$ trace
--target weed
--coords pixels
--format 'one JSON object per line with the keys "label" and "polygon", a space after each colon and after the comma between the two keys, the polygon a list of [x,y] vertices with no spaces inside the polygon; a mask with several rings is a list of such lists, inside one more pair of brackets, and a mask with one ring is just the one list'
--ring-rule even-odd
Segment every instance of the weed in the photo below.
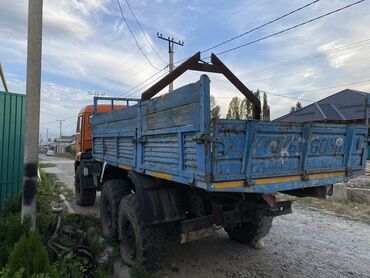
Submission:
{"label": "weed", "polygon": [[51,163],[39,163],[39,167],[42,168],[56,167],[58,165]]}
{"label": "weed", "polygon": [[132,278],[153,278],[153,274],[152,273],[147,271],[143,266],[135,264],[135,265],[132,266],[130,270],[130,274]]}

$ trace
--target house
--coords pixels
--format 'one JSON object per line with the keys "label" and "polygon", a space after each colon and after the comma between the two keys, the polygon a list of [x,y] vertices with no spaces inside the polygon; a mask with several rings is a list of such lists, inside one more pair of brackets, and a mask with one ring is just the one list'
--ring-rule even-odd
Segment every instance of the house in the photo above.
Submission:
{"label": "house", "polygon": [[[307,106],[298,111],[292,112],[274,120],[276,121],[299,122],[325,122],[344,123],[342,122],[351,123],[364,123],[365,114],[366,97],[370,96],[370,94],[365,92],[350,89],[346,89],[337,93],[327,97]],[[370,116],[369,112],[368,116]]]}
{"label": "house", "polygon": [[51,144],[51,145],[57,154],[60,154],[69,153],[71,148],[71,144],[75,142],[75,135],[71,135],[73,136],[61,136],[61,138],[55,138],[54,143],[55,144]]}

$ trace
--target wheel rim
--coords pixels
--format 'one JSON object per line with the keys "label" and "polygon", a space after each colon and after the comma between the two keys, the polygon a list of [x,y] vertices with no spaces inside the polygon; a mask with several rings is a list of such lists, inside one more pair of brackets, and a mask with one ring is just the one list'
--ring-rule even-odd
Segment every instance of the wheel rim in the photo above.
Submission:
{"label": "wheel rim", "polygon": [[123,247],[127,252],[128,255],[133,259],[135,258],[136,254],[136,243],[135,232],[131,223],[128,219],[124,219],[123,224],[122,222],[123,240]]}

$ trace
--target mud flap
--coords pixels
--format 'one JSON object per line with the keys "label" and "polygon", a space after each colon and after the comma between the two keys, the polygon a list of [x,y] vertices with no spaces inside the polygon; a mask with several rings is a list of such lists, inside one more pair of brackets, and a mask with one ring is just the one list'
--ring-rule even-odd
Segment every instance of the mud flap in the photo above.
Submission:
{"label": "mud flap", "polygon": [[155,178],[148,176],[132,172],[127,175],[135,187],[135,192],[138,198],[140,209],[141,219],[144,224],[148,225],[164,223],[186,219],[186,199],[179,188],[174,184],[168,185]]}

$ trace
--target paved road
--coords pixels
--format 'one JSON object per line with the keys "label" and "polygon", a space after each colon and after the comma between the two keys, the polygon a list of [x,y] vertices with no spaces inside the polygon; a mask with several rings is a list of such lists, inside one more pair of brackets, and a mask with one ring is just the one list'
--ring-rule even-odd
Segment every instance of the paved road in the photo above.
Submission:
{"label": "paved road", "polygon": [[[70,189],[74,192],[74,160],[70,159],[57,157],[53,156],[47,156],[43,154],[40,154],[39,157],[42,163],[52,163],[56,165],[56,167],[48,167],[43,169],[49,173],[53,173],[57,175],[58,179],[66,185]],[[75,200],[70,200],[70,204],[76,213],[83,214],[87,214],[99,216],[99,207],[100,193],[98,192],[96,200],[94,206],[88,207],[81,207],[75,204]]]}
{"label": "paved road", "polygon": [[[157,273],[159,277],[213,277],[217,278],[226,277],[238,278],[247,277],[370,277],[370,226],[361,222],[350,220],[333,215],[300,207],[294,205],[294,213],[274,219],[272,230],[265,240],[265,248],[261,250],[256,250],[229,240],[227,234],[221,229],[211,237],[183,245],[177,244],[172,245],[165,260],[163,269]],[[47,170],[56,173],[59,179],[65,183],[69,188],[73,189],[73,161],[66,159],[41,155],[42,160],[58,165],[54,168],[44,168]],[[94,207],[82,208],[72,204],[77,213],[98,213],[98,199]],[[172,265],[176,265],[172,269],[179,269],[176,271],[170,270]]]}

